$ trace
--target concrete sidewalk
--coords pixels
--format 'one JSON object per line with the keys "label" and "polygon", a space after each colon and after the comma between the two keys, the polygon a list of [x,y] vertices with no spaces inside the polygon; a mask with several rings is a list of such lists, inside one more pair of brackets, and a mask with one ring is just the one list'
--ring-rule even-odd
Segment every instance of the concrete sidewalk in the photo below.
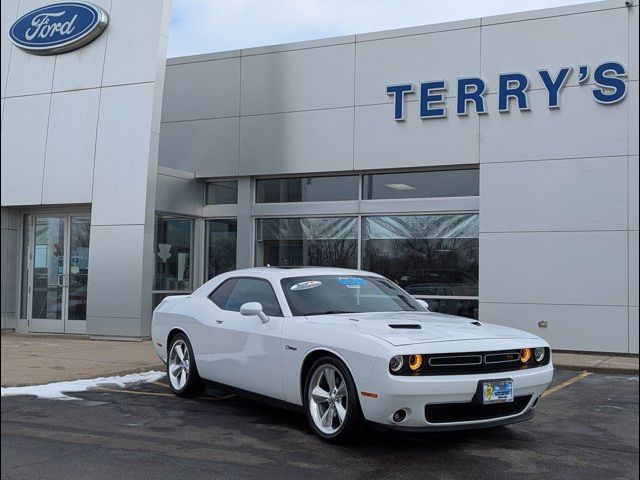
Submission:
{"label": "concrete sidewalk", "polygon": [[10,386],[34,385],[47,383],[153,370],[164,370],[164,366],[156,354],[150,341],[138,342],[92,340],[78,336],[74,337],[58,335],[27,335],[11,333],[1,335],[1,386]]}
{"label": "concrete sidewalk", "polygon": [[639,359],[638,355],[632,356],[597,354],[589,354],[565,352],[553,352],[552,358],[555,367],[570,370],[585,370],[597,373],[624,374],[639,375]]}
{"label": "concrete sidewalk", "polygon": [[[13,386],[32,385],[63,381],[153,370],[163,370],[164,366],[157,356],[150,341],[136,342],[91,340],[83,337],[74,337],[59,335],[28,335],[11,333],[1,335],[1,386]],[[554,353],[554,365],[560,369],[585,370],[601,373],[621,373],[638,375],[638,357],[563,353]]]}

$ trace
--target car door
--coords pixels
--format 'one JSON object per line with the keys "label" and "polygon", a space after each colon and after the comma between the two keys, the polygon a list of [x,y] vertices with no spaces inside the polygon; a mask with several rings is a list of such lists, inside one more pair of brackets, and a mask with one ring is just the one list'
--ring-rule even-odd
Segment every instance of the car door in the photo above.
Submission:
{"label": "car door", "polygon": [[[216,319],[212,327],[212,335],[208,336],[210,340],[208,362],[209,377],[219,382],[260,394],[280,399],[284,397],[282,382],[281,350],[281,338],[283,323],[282,311],[271,283],[265,279],[252,277],[240,277],[225,281],[210,296],[212,313]],[[270,318],[265,324],[256,316],[244,316],[239,313],[240,306],[248,302],[258,302],[262,304],[264,313]]]}

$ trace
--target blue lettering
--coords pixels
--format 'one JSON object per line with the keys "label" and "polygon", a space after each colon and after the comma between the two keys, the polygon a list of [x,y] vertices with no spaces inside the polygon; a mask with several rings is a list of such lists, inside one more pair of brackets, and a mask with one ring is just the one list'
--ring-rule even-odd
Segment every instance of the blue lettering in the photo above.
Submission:
{"label": "blue lettering", "polygon": [[541,70],[538,72],[548,92],[548,108],[552,109],[559,108],[559,92],[565,85],[571,71],[573,67],[562,67],[560,70],[554,81],[551,77],[548,70]]}
{"label": "blue lettering", "polygon": [[618,77],[623,77],[627,75],[625,68],[620,62],[606,62],[595,68],[593,75],[594,81],[599,88],[594,88],[591,93],[596,101],[603,104],[613,104],[622,100],[626,94],[626,83]]}
{"label": "blue lettering", "polygon": [[499,106],[498,110],[501,112],[509,112],[509,101],[512,97],[517,100],[519,110],[529,110],[528,99],[526,92],[529,86],[529,81],[526,75],[518,73],[499,74]]}
{"label": "blue lettering", "polygon": [[386,91],[388,95],[393,95],[394,107],[394,119],[397,121],[404,121],[404,111],[403,107],[404,103],[404,93],[413,93],[413,84],[402,84],[398,85],[387,86]]}
{"label": "blue lettering", "polygon": [[588,65],[583,65],[579,67],[579,75],[578,82],[581,84],[587,81],[589,77],[590,73]]}
{"label": "blue lettering", "polygon": [[[445,100],[443,92],[447,90],[446,81],[443,80],[439,81],[420,83],[421,94],[420,103],[420,118],[432,118],[447,117],[446,108],[443,104],[441,107],[433,108],[431,104],[438,103],[444,104]],[[431,93],[433,92],[441,92],[439,93]]]}
{"label": "blue lettering", "polygon": [[475,77],[458,79],[457,98],[457,115],[467,115],[467,103],[474,102],[476,112],[479,114],[487,113],[485,107],[484,94],[486,90],[486,84],[482,79]]}

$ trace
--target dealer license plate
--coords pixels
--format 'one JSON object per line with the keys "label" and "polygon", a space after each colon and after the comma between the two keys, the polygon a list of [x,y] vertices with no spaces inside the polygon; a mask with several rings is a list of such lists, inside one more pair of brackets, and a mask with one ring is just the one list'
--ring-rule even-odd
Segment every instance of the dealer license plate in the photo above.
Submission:
{"label": "dealer license plate", "polygon": [[514,401],[513,392],[513,380],[500,380],[498,381],[484,381],[482,386],[483,396],[483,404],[488,404],[512,402]]}

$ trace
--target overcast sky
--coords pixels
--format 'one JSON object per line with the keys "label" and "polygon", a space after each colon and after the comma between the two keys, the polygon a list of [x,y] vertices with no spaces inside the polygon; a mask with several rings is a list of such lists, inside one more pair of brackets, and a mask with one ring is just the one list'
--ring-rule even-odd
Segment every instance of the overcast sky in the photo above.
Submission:
{"label": "overcast sky", "polygon": [[586,2],[590,0],[174,0],[168,53],[168,57],[214,52],[336,36],[428,24]]}

